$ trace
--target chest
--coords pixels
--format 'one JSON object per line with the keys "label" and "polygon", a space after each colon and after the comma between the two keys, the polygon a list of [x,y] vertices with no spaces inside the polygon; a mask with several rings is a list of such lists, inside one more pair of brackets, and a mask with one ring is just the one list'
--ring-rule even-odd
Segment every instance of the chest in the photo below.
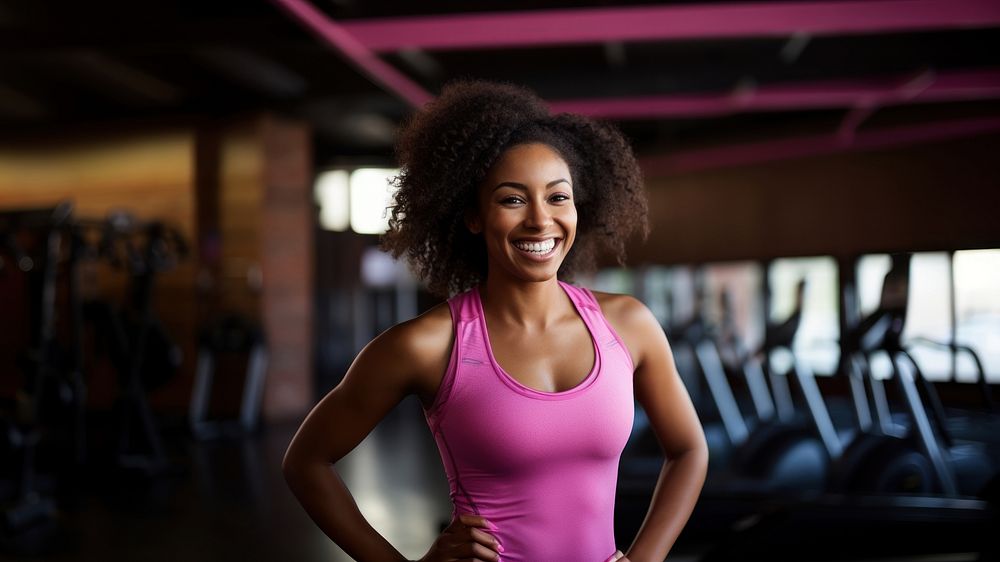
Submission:
{"label": "chest", "polygon": [[560,392],[574,388],[587,378],[595,363],[594,341],[585,323],[578,318],[574,321],[568,320],[538,333],[528,333],[522,330],[494,330],[489,336],[494,358],[506,373],[523,385],[544,392]]}
{"label": "chest", "polygon": [[440,428],[440,438],[447,440],[454,461],[477,473],[514,475],[532,473],[543,468],[551,469],[554,465],[616,462],[630,434],[634,415],[632,379],[613,348],[601,350],[600,368],[595,377],[569,393],[545,395],[531,392],[510,383],[512,376],[496,371],[488,361],[481,362],[470,354],[463,356]]}

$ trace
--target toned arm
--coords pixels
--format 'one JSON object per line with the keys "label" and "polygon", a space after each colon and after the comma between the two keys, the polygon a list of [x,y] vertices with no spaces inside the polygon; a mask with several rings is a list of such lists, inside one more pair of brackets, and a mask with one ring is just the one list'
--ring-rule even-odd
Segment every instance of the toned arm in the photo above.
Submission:
{"label": "toned arm", "polygon": [[361,351],[338,386],[328,393],[308,415],[289,445],[282,466],[286,481],[313,521],[352,558],[364,562],[406,560],[363,517],[350,493],[332,465],[357,446],[389,411],[409,394],[416,393],[424,397],[433,395],[446,367],[451,345],[451,320],[446,306],[440,306],[420,317],[396,326],[377,337]]}
{"label": "toned arm", "polygon": [[708,459],[707,447],[699,420],[675,366],[668,342],[657,320],[641,302],[626,295],[599,295],[599,300],[606,316],[623,339],[631,354],[635,365],[634,384],[635,397],[646,413],[653,431],[666,456],[666,460],[660,473],[646,518],[625,557],[632,562],[663,562],[691,514],[704,483]]}

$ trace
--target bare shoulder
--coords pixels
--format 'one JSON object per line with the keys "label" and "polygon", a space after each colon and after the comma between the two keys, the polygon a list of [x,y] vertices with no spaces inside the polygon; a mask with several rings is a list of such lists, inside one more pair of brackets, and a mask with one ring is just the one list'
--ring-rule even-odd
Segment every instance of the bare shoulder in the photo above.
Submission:
{"label": "bare shoulder", "polygon": [[450,342],[453,329],[451,315],[447,303],[442,302],[416,317],[398,324],[389,329],[381,336],[390,339],[394,345],[411,354],[421,355],[448,347]]}
{"label": "bare shoulder", "polygon": [[423,400],[435,393],[448,363],[453,341],[453,328],[451,316],[447,303],[440,303],[417,317],[400,323],[387,330],[369,345],[378,345],[373,351],[408,366],[409,375],[412,391],[418,394]]}
{"label": "bare shoulder", "polygon": [[649,329],[651,321],[658,328],[658,324],[648,307],[638,299],[630,295],[592,291],[600,306],[603,314],[617,331],[624,330],[638,330]]}
{"label": "bare shoulder", "polygon": [[638,299],[630,295],[592,291],[603,313],[607,320],[622,339],[629,350],[635,365],[640,365],[648,349],[652,346],[661,346],[665,341],[665,337],[661,327],[655,317],[645,304]]}

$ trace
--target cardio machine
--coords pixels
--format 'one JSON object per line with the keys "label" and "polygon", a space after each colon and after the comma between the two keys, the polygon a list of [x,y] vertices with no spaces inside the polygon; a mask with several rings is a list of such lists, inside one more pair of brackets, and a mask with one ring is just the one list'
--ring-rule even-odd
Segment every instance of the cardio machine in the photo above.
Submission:
{"label": "cardio machine", "polygon": [[[923,375],[918,364],[902,341],[908,301],[910,254],[893,255],[893,264],[885,277],[879,307],[844,335],[841,366],[850,378],[857,415],[859,432],[846,448],[842,457],[833,467],[829,484],[831,491],[856,494],[942,494],[948,496],[977,496],[997,471],[993,461],[982,443],[960,442],[953,438],[947,426],[945,411],[933,386]],[[869,361],[875,354],[885,354],[893,368],[889,382],[895,386],[902,409],[901,415],[895,415],[890,409],[884,382],[873,376]]]}
{"label": "cardio machine", "polygon": [[[767,324],[764,344],[756,352],[745,354],[736,371],[746,383],[759,419],[757,424],[736,447],[732,462],[733,474],[767,491],[786,492],[817,492],[824,489],[829,462],[840,457],[842,446],[810,368],[795,356],[792,347],[801,319],[804,303],[805,282],[801,281],[796,288],[795,307],[789,316],[781,322]],[[720,407],[730,411],[739,408],[732,398],[723,364],[716,348],[703,342],[697,349],[699,361],[706,378],[715,381],[710,385],[720,390],[712,393]],[[797,415],[792,404],[789,378],[793,380],[805,406],[804,415]],[[773,361],[765,360],[781,355],[786,356],[788,369],[781,373]],[[730,416],[736,424],[742,417]]]}

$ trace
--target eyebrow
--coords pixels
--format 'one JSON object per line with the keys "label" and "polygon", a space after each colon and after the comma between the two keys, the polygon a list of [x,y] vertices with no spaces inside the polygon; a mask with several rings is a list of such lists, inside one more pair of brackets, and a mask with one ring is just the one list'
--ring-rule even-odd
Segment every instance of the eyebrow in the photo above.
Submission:
{"label": "eyebrow", "polygon": [[[514,182],[502,182],[495,187],[493,192],[502,187],[511,187],[521,189],[526,191],[529,188],[525,185],[520,183]],[[570,184],[568,180],[563,178],[559,178],[550,182],[546,185],[546,189],[549,189],[553,187],[557,184],[563,182]]]}

